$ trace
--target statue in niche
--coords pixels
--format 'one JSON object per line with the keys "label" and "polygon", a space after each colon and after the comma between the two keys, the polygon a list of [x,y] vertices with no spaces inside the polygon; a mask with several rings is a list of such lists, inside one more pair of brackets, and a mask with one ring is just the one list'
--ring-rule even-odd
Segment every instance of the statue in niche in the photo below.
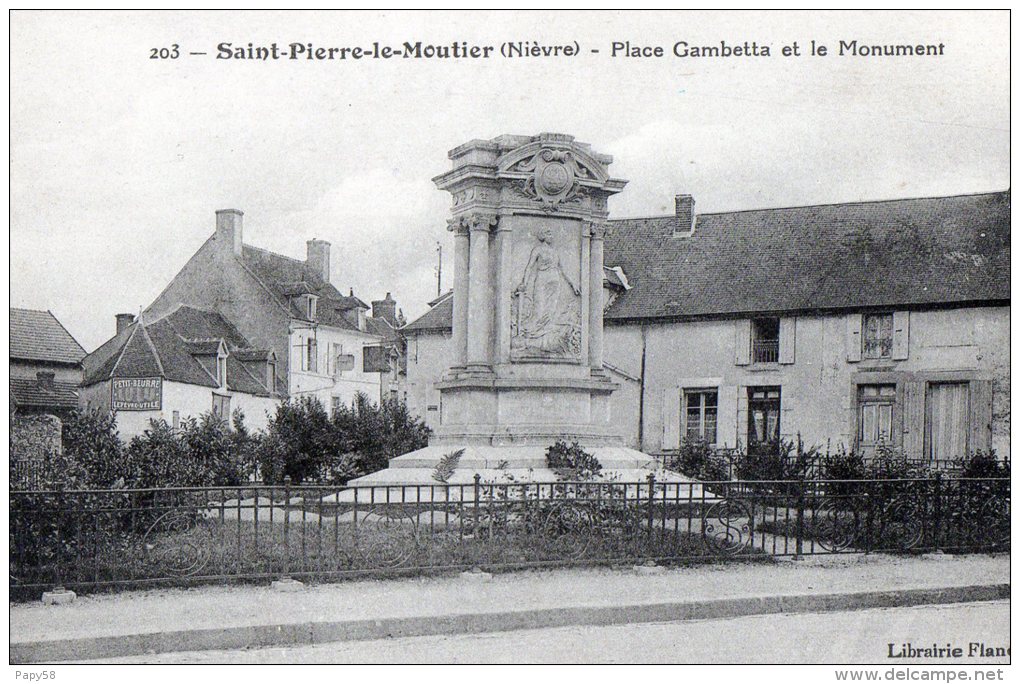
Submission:
{"label": "statue in niche", "polygon": [[580,307],[580,289],[563,268],[559,253],[552,244],[553,231],[546,227],[536,237],[538,244],[533,247],[521,280],[512,295],[511,318],[511,350],[519,357],[578,358],[581,352]]}

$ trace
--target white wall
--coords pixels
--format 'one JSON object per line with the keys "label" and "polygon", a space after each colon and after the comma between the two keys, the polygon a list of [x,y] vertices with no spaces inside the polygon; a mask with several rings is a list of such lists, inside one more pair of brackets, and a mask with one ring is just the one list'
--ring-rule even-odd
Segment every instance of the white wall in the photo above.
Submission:
{"label": "white wall", "polygon": [[[323,326],[311,327],[298,327],[301,323],[293,323],[289,346],[290,363],[289,394],[294,399],[309,395],[317,397],[327,411],[331,410],[334,397],[346,404],[350,404],[357,392],[362,392],[375,402],[380,400],[380,373],[364,373],[363,368],[363,347],[381,344],[381,337],[368,333],[330,328]],[[329,374],[328,355],[333,354],[334,344],[342,345],[343,353],[354,354],[354,370]],[[309,337],[317,339],[317,372],[303,370],[302,355]]]}
{"label": "white wall", "polygon": [[[164,381],[162,385],[162,409],[158,411],[117,411],[117,421],[119,436],[126,442],[132,437],[143,433],[149,426],[152,419],[162,419],[172,424],[174,411],[178,411],[180,419],[195,418],[212,410],[213,389],[195,385]],[[230,410],[241,409],[245,415],[245,425],[253,430],[264,429],[279,402],[275,399],[234,392],[227,392],[230,396]],[[79,403],[81,407],[109,411],[111,404],[111,385],[109,381],[79,389]]]}
{"label": "white wall", "polygon": [[454,353],[451,332],[422,332],[409,335],[407,341],[407,372],[406,379],[407,405],[410,413],[423,419],[427,426],[434,430],[439,427],[440,417],[440,392],[433,387],[446,370],[454,364]]}
{"label": "white wall", "polygon": [[[908,313],[907,359],[848,361],[847,315],[798,316],[791,326],[794,333],[793,364],[736,364],[737,322],[732,320],[654,324],[608,325],[605,329],[604,357],[610,377],[620,387],[611,397],[611,421],[628,444],[653,454],[663,450],[666,419],[679,422],[679,395],[683,387],[710,386],[719,388],[718,445],[741,446],[747,439],[747,387],[777,385],[781,387],[781,432],[789,439],[800,433],[807,445],[852,445],[856,436],[856,382],[894,382],[899,386],[921,387],[921,394],[910,399],[914,434],[904,436],[904,445],[919,452],[922,444],[918,420],[923,421],[923,384],[947,378],[988,382],[991,386],[991,444],[1001,457],[1010,454],[1009,307],[984,307]],[[454,360],[450,333],[427,332],[408,335],[407,383],[409,408],[434,429],[438,424],[439,392],[433,387]],[[643,410],[641,384],[627,378],[641,378],[642,348],[645,353]],[[902,422],[909,426],[908,405],[899,407]]]}

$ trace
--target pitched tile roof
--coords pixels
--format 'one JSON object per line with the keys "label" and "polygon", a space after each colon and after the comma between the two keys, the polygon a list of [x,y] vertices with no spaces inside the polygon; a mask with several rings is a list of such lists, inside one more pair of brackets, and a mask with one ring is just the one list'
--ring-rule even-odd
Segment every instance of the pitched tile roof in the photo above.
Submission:
{"label": "pitched tile roof", "polygon": [[204,311],[186,306],[180,306],[170,314],[151,323],[134,323],[96,351],[97,359],[85,359],[86,375],[83,385],[90,385],[113,378],[148,377],[162,377],[171,381],[216,388],[218,384],[215,378],[215,364],[207,358],[216,355],[221,343],[227,347],[227,389],[262,396],[269,396],[263,371],[249,367],[254,362],[266,362],[270,351],[253,349],[237,329],[218,313]]}
{"label": "pitched tile roof", "polygon": [[15,405],[19,407],[32,407],[72,409],[78,405],[77,383],[64,381],[54,381],[52,388],[43,387],[36,379],[10,378],[9,384],[11,397]]}
{"label": "pitched tile roof", "polygon": [[86,352],[55,317],[51,312],[16,308],[10,308],[10,358],[24,360],[77,364],[85,357]]}
{"label": "pitched tile roof", "polygon": [[607,266],[622,266],[632,288],[621,294],[607,313],[607,319],[702,316],[749,313],[958,303],[1009,299],[1010,200],[1008,191],[975,195],[826,205],[699,215],[690,237],[673,237],[673,217],[613,220],[605,249]]}
{"label": "pitched tile roof", "polygon": [[319,323],[344,329],[358,330],[357,308],[368,309],[368,305],[352,294],[348,297],[342,294],[330,283],[322,279],[320,275],[305,262],[249,245],[243,245],[241,261],[280,301],[287,304],[293,317],[307,320],[307,312],[302,311],[290,298],[300,294],[316,294],[319,298],[316,308],[316,316]]}
{"label": "pitched tile roof", "polygon": [[452,319],[453,301],[452,292],[449,292],[429,303],[431,308],[423,315],[401,328],[401,331],[419,331],[448,330],[452,328]]}
{"label": "pitched tile roof", "polygon": [[[698,215],[693,234],[680,233],[674,238],[675,216],[612,220],[604,249],[606,268],[621,267],[627,283],[606,313],[606,320],[727,316],[755,313],[1009,301],[1010,191],[961,196],[852,203]],[[439,299],[429,311],[401,330],[442,330],[451,328],[452,299]]]}
{"label": "pitched tile roof", "polygon": [[384,342],[396,342],[399,336],[395,328],[385,318],[366,317],[366,330],[371,333],[382,337]]}

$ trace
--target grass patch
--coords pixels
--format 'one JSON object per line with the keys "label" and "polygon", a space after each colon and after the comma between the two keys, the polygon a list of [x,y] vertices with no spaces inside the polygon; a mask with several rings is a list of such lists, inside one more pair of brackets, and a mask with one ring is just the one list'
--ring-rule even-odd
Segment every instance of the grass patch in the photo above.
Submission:
{"label": "grass patch", "polygon": [[297,507],[287,510],[290,521],[226,519],[183,513],[144,534],[105,538],[72,549],[62,562],[33,564],[28,558],[12,558],[12,597],[37,596],[41,588],[58,582],[70,587],[95,589],[150,585],[175,586],[259,579],[287,574],[306,577],[339,578],[367,575],[418,574],[477,566],[498,569],[584,564],[627,564],[650,558],[672,563],[713,562],[733,556],[768,558],[763,552],[748,548],[735,550],[716,537],[682,528],[678,521],[658,521],[650,529],[643,518],[630,516],[594,521],[567,509],[535,518],[500,515],[459,515],[460,507],[416,507],[414,516],[408,510],[380,507],[354,515],[348,505],[332,506],[332,518],[320,507],[312,521],[300,519],[309,512]]}

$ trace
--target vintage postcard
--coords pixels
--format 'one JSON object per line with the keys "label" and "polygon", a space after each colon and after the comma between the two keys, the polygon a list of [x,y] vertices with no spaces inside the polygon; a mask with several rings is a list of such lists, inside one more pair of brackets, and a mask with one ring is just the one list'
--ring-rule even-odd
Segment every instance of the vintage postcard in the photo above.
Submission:
{"label": "vintage postcard", "polygon": [[782,676],[856,681],[955,678],[1001,681],[1010,661],[1010,11],[23,11],[10,12],[10,381],[9,567],[10,661],[16,681],[55,678],[70,664],[586,663],[822,666],[781,670]]}

